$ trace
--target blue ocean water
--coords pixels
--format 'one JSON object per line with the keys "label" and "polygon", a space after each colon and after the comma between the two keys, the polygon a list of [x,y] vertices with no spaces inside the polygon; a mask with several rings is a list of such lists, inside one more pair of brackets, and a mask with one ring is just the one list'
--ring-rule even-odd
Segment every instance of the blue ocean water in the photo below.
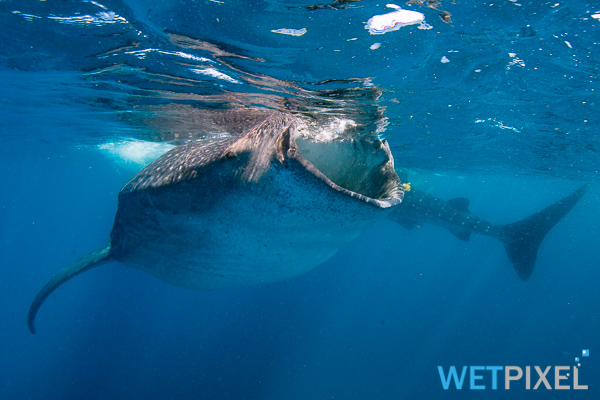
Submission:
{"label": "blue ocean water", "polygon": [[[591,1],[453,1],[400,3],[403,8],[421,12],[431,30],[412,25],[374,36],[364,26],[371,17],[393,11],[382,3],[359,1],[118,1],[0,1],[0,157],[3,175],[0,202],[1,299],[0,338],[0,399],[110,399],[119,398],[284,399],[599,398],[600,367],[594,359],[600,330],[598,250],[599,199],[598,168],[600,5]],[[442,198],[469,197],[473,214],[499,224],[520,220],[555,202],[586,182],[593,184],[583,199],[544,239],[532,278],[525,283],[516,276],[500,242],[477,234],[465,243],[439,227],[424,224],[410,231],[390,221],[379,222],[329,260],[304,275],[284,282],[212,292],[194,292],[174,287],[115,262],[79,276],[56,291],[39,311],[37,335],[28,332],[25,315],[37,292],[59,269],[107,242],[113,222],[119,190],[143,165],[166,150],[165,146],[219,133],[218,115],[249,106],[325,115],[338,124],[322,134],[344,135],[343,124],[357,126],[352,135],[376,131],[389,142],[396,164],[409,171],[410,184]],[[485,375],[486,390],[468,388],[444,390],[437,367],[479,366],[574,366],[580,356],[579,381],[589,390],[526,390],[522,380],[510,389],[491,389],[490,375]],[[307,30],[301,37],[271,32],[282,28]],[[450,23],[442,21],[443,11],[452,14]]]}

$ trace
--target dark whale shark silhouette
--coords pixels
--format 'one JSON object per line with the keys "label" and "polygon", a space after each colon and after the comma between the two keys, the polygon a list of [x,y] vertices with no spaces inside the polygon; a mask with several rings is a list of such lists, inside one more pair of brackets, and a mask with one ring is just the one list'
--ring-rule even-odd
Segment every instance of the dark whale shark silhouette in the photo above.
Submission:
{"label": "dark whale shark silhouette", "polygon": [[376,138],[368,138],[320,143],[294,136],[296,116],[274,111],[246,132],[237,136],[195,141],[176,147],[145,167],[124,186],[119,195],[119,203],[109,243],[64,268],[40,290],[29,310],[28,327],[35,334],[35,317],[44,300],[58,287],[76,275],[111,261],[117,261],[150,274],[170,284],[196,290],[210,290],[284,280],[301,274],[319,265],[377,221],[387,217],[409,228],[421,221],[444,226],[461,239],[467,240],[472,232],[492,236],[504,243],[509,257],[520,277],[525,280],[531,275],[540,243],[551,228],[569,212],[586,191],[586,186],[538,213],[514,224],[497,226],[476,217],[468,211],[468,199],[457,199],[445,202],[418,191],[404,191],[387,142]]}
{"label": "dark whale shark silhouette", "polygon": [[495,225],[475,216],[468,210],[469,200],[465,198],[455,198],[446,202],[423,192],[417,191],[406,192],[402,204],[394,209],[388,217],[409,229],[413,228],[419,223],[429,223],[447,228],[454,235],[464,241],[469,241],[471,232],[494,237],[504,244],[508,257],[519,277],[524,281],[528,280],[534,269],[539,247],[547,234],[577,203],[585,193],[590,185],[586,184],[568,196],[547,207],[541,211],[520,221],[506,225]]}

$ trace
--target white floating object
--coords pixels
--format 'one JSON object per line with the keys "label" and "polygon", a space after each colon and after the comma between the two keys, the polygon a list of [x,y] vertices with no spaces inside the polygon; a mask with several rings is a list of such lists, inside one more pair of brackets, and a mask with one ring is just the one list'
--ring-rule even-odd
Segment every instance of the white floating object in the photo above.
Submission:
{"label": "white floating object", "polygon": [[591,17],[595,19],[599,19],[600,21],[600,13],[595,13],[597,14],[593,14]]}
{"label": "white floating object", "polygon": [[379,48],[380,48],[381,44],[382,43],[373,43],[370,47],[371,50],[375,50]]}
{"label": "white floating object", "polygon": [[564,41],[566,45],[570,48],[572,48],[572,46],[569,41]]}
{"label": "white floating object", "polygon": [[271,32],[276,33],[298,37],[303,35],[307,32],[306,28],[299,29],[279,28],[281,29],[271,30]]}
{"label": "white floating object", "polygon": [[443,63],[448,63],[451,61],[445,56],[443,56],[440,61]]}
{"label": "white floating object", "polygon": [[367,22],[365,29],[368,29],[371,34],[382,34],[397,30],[404,26],[416,24],[423,24],[424,20],[424,14],[414,11],[402,9],[398,6],[394,4],[386,4],[387,7],[396,9],[396,11],[380,15],[376,15],[370,18]]}

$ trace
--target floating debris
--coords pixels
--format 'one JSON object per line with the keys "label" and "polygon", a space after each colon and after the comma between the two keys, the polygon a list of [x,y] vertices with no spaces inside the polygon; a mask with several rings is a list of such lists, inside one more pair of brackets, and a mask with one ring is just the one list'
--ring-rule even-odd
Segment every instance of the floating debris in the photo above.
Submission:
{"label": "floating debris", "polygon": [[442,62],[440,63],[448,63],[451,61],[445,56],[443,56],[440,61]]}
{"label": "floating debris", "polygon": [[424,14],[414,11],[403,9],[394,4],[387,4],[386,7],[396,9],[396,11],[380,15],[376,15],[369,19],[365,27],[372,34],[382,34],[397,30],[404,26],[416,24],[424,25]]}
{"label": "floating debris", "polygon": [[371,50],[375,50],[379,48],[380,48],[381,44],[382,43],[373,43],[370,47]]}
{"label": "floating debris", "polygon": [[510,70],[512,66],[516,65],[520,67],[525,67],[526,65],[523,59],[518,58],[516,53],[511,53],[513,52],[507,54],[513,59],[508,63],[508,64],[506,68],[508,70]]}
{"label": "floating debris", "polygon": [[298,37],[303,35],[307,32],[307,28],[297,29],[279,28],[281,29],[271,30],[271,32],[276,33]]}

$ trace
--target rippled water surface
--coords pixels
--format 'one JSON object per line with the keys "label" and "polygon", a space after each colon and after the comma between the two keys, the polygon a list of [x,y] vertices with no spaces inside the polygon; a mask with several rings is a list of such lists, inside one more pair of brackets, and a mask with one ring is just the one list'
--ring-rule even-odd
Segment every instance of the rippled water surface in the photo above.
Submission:
{"label": "rippled water surface", "polygon": [[[162,140],[206,134],[202,121],[204,109],[234,110],[256,106],[316,113],[342,114],[368,130],[378,126],[392,146],[397,159],[406,167],[496,171],[504,167],[530,174],[547,174],[585,180],[595,177],[598,142],[593,133],[598,124],[596,104],[599,25],[591,2],[442,2],[435,10],[415,3],[404,7],[423,13],[432,29],[423,30],[414,25],[380,35],[371,35],[364,25],[370,17],[392,10],[370,2],[344,2],[316,5],[305,2],[204,1],[200,2],[50,2],[34,1],[2,2],[2,46],[0,62],[6,68],[4,107],[18,107],[21,113],[30,112],[19,105],[19,98],[26,102],[45,100],[87,109],[126,122],[110,136],[134,136]],[[75,140],[85,141],[103,132],[74,131]],[[283,28],[307,30],[302,36],[283,35],[272,31]],[[441,12],[451,13],[450,23],[442,21]]]}

